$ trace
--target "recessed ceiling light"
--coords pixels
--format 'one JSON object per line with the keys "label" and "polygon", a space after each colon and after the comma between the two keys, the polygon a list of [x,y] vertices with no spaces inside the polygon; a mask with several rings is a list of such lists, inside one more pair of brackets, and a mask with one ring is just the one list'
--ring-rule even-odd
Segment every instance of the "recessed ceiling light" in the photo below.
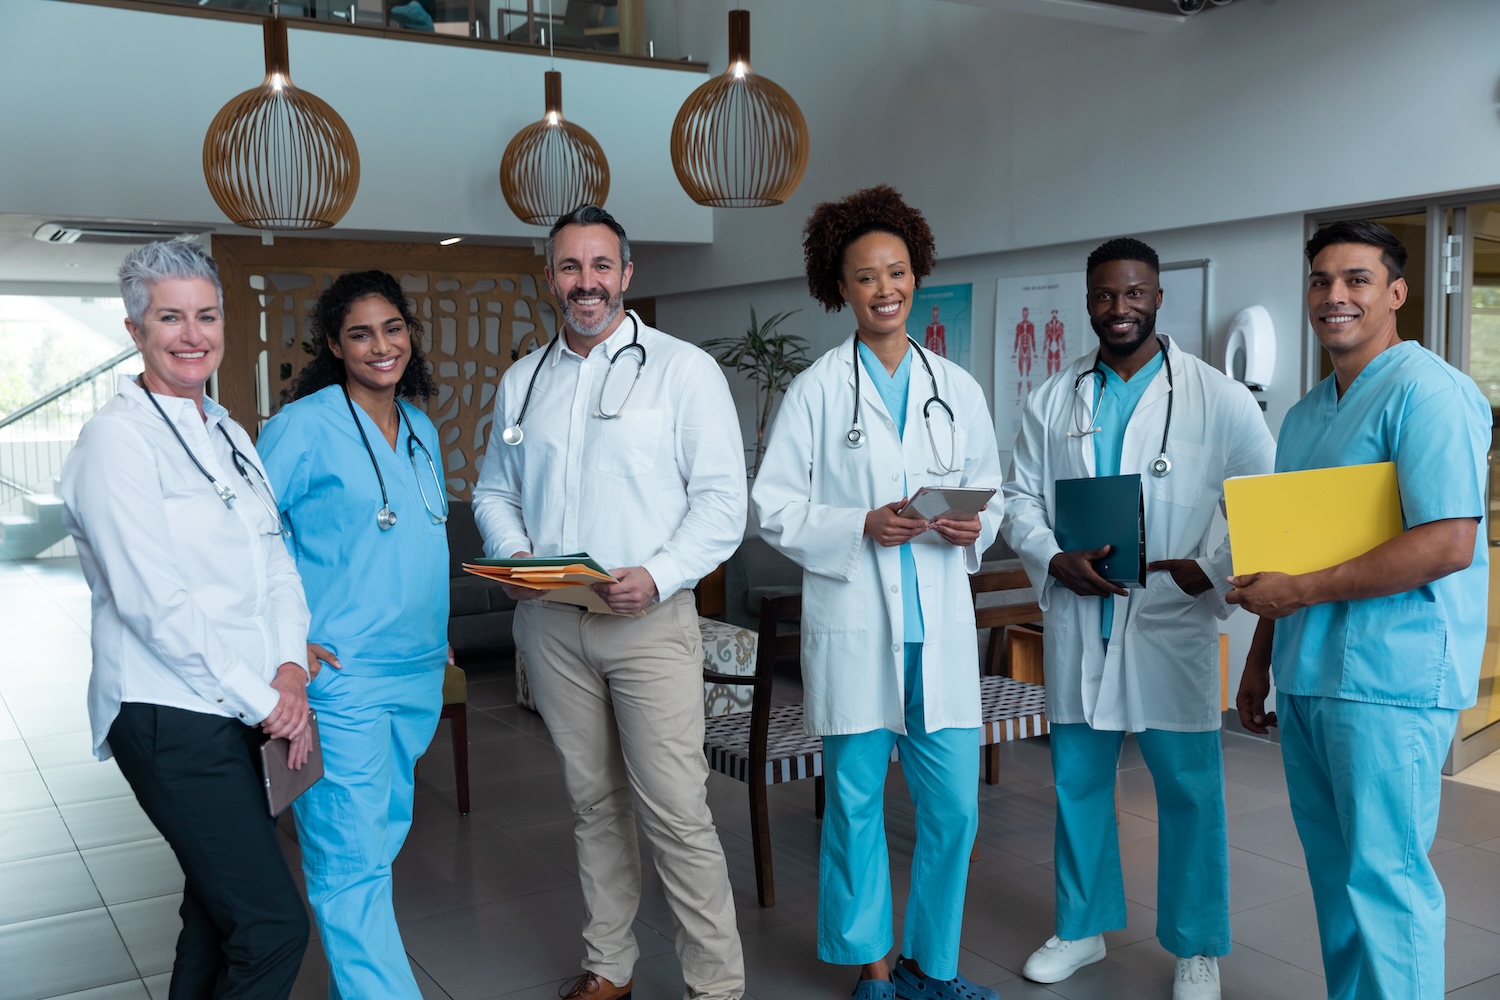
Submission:
{"label": "recessed ceiling light", "polygon": [[446,246],[457,244],[464,238],[460,236],[453,237],[450,237],[439,241],[439,245]]}

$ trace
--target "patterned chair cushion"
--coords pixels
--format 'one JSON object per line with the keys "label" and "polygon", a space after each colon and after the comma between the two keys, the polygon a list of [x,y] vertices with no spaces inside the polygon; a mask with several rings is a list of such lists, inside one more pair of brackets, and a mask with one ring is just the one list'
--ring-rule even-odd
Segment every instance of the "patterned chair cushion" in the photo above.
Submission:
{"label": "patterned chair cushion", "polygon": [[[706,671],[739,676],[752,676],[755,670],[758,636],[755,630],[712,619],[699,617],[699,624],[703,645],[703,666]],[[753,689],[748,685],[733,685],[705,682],[705,717],[712,717],[748,711],[751,706]],[[536,711],[523,656],[518,648],[515,659],[516,667],[517,702],[520,706]]]}
{"label": "patterned chair cushion", "polygon": [[[806,734],[802,704],[785,704],[772,707],[770,712],[767,749],[766,780],[768,784],[815,778],[824,774],[820,738]],[[744,713],[707,719],[705,735],[705,751],[710,768],[737,780],[748,782],[751,767],[749,747],[751,713]]]}

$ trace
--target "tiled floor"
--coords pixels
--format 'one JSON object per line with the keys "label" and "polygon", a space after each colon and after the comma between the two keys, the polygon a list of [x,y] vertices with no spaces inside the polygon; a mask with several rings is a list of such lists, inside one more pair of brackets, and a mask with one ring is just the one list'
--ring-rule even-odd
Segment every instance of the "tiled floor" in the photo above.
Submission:
{"label": "tiled floor", "polygon": [[[73,561],[0,564],[0,1000],[163,1000],[170,969],[181,877],[171,853],[139,811],[114,765],[91,760],[83,693],[88,669],[88,594]],[[456,811],[447,723],[421,766],[414,828],[396,871],[396,900],[407,946],[425,997],[465,1000],[550,998],[577,963],[580,910],[569,821],[556,761],[539,718],[515,707],[511,672],[501,664],[469,673],[473,814],[463,819]],[[996,985],[1005,998],[1169,998],[1172,961],[1154,941],[1156,826],[1152,785],[1132,744],[1127,743],[1119,800],[1130,927],[1109,936],[1110,958],[1049,989],[1020,981],[1016,970],[1052,930],[1052,791],[1046,743],[1035,741],[1005,747],[1001,784],[981,787],[980,855],[971,872],[961,966],[972,979]],[[1324,995],[1308,884],[1274,745],[1226,734],[1235,945],[1222,964],[1225,998],[1316,998]],[[764,1000],[847,997],[854,973],[815,961],[817,826],[808,782],[775,788],[772,797],[778,906],[765,911],[756,904],[744,786],[713,776],[709,790],[734,882],[752,997]],[[1448,989],[1462,1000],[1500,999],[1500,764],[1499,759],[1472,769],[1492,785],[1448,781],[1434,857],[1449,897]],[[636,971],[636,1000],[674,1000],[682,994],[670,922],[658,885],[650,874],[637,928],[643,957]],[[906,888],[913,818],[897,771],[889,787],[889,834],[898,900]],[[326,967],[315,939],[293,996],[315,1000],[325,997]],[[289,832],[284,843],[294,866],[298,850]]]}

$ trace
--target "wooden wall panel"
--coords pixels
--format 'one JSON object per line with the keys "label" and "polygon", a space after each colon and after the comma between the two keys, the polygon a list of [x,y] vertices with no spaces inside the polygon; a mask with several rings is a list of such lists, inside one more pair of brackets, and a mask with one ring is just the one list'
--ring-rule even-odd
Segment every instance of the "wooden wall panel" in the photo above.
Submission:
{"label": "wooden wall panel", "polygon": [[380,268],[398,277],[425,329],[420,343],[439,391],[425,406],[437,429],[442,449],[442,468],[451,496],[468,500],[488,440],[494,395],[500,377],[515,357],[544,345],[557,329],[558,306],[543,278],[544,258],[525,249],[311,239],[280,239],[270,246],[253,237],[214,237],[213,250],[224,283],[227,345],[218,385],[219,399],[253,435],[284,399],[292,379],[311,357],[310,313],[315,300],[341,272]]}

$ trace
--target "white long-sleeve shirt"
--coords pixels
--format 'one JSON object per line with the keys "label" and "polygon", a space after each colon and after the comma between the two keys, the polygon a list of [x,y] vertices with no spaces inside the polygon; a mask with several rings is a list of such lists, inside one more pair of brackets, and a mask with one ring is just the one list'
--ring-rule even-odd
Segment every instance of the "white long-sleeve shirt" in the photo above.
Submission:
{"label": "white long-sleeve shirt", "polygon": [[[719,365],[701,349],[647,326],[632,314],[585,358],[568,349],[565,337],[548,352],[536,351],[511,366],[500,382],[486,457],[473,493],[475,518],[491,557],[505,558],[520,550],[546,556],[586,551],[607,569],[642,565],[651,574],[662,600],[692,585],[734,553],[744,533],[747,499],[743,443],[733,402]],[[631,341],[636,323],[647,358],[638,382],[614,419],[596,417],[610,360]],[[635,369],[634,350],[621,357],[608,387],[613,412]],[[518,447],[504,444],[500,434],[518,418],[533,372],[538,375],[523,422],[524,440]]]}
{"label": "white long-sleeve shirt", "polygon": [[107,734],[123,702],[146,703],[259,723],[275,708],[279,695],[269,684],[282,662],[304,663],[309,615],[298,573],[279,536],[266,533],[273,523],[248,481],[236,471],[221,425],[248,462],[260,466],[249,437],[218,403],[205,399],[206,423],[188,398],[155,397],[204,468],[239,497],[227,508],[140,388],[126,375],[116,396],[86,424],[61,474],[65,524],[77,543],[82,569],[92,593],[92,670],[88,695],[95,754],[108,758]]}

